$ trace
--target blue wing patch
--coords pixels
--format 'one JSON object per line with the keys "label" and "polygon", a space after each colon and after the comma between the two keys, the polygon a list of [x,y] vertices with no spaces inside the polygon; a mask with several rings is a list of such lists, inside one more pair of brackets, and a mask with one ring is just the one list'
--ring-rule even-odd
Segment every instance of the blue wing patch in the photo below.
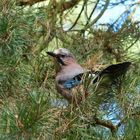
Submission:
{"label": "blue wing patch", "polygon": [[66,89],[70,89],[74,87],[79,85],[81,82],[81,80],[79,80],[76,78],[68,80],[65,82],[64,81],[63,87]]}

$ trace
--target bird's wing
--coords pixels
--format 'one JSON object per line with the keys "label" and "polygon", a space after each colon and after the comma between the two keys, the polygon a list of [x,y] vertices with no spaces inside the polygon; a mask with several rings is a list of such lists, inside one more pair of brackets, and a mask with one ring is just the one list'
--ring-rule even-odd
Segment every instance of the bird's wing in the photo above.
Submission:
{"label": "bird's wing", "polygon": [[[104,75],[108,75],[106,76],[110,78],[113,80],[114,80],[122,75],[124,75],[126,72],[128,68],[131,63],[129,62],[122,62],[124,63],[115,64],[111,65],[99,72],[92,72],[90,71],[86,72],[86,74],[88,74],[92,79],[93,84],[97,82],[100,78],[104,77]],[[63,87],[66,89],[71,89],[76,86],[80,85],[82,81],[82,78],[85,73],[83,73],[81,73],[77,75],[71,79],[68,80],[63,83]]]}
{"label": "bird's wing", "polygon": [[[88,72],[81,73],[75,76],[71,79],[67,80],[68,81],[63,82],[63,87],[66,89],[72,89],[72,88],[81,84],[83,80],[85,78],[89,78],[89,80],[93,80],[92,81],[98,77],[98,72],[94,72],[96,73],[90,71],[86,71]],[[84,78],[83,77],[84,75]]]}

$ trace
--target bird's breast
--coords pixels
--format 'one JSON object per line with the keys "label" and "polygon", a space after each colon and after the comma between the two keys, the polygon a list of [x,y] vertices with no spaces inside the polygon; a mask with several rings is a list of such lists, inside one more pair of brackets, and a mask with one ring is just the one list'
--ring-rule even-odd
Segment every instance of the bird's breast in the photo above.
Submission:
{"label": "bird's breast", "polygon": [[79,73],[84,73],[84,70],[80,65],[76,64],[70,64],[72,65],[64,66],[63,66],[61,70],[57,73],[56,80],[57,81],[61,80],[59,81],[65,81],[71,79],[77,75],[81,74]]}

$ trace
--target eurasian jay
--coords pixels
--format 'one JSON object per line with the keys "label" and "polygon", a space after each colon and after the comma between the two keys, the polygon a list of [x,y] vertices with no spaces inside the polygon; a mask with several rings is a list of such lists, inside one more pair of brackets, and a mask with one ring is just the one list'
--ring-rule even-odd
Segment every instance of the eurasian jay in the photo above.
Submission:
{"label": "eurasian jay", "polygon": [[53,52],[48,52],[46,53],[54,58],[56,72],[55,83],[57,91],[66,99],[71,103],[78,104],[87,97],[88,93],[88,90],[84,83],[86,78],[84,77],[90,77],[88,84],[94,84],[101,80],[104,75],[106,75],[111,79],[115,79],[122,75],[124,75],[128,68],[131,63],[132,62],[125,62],[111,65],[101,71],[97,72],[93,72],[85,69],[77,63],[75,58],[74,56],[68,49],[64,48],[61,48],[57,49]]}

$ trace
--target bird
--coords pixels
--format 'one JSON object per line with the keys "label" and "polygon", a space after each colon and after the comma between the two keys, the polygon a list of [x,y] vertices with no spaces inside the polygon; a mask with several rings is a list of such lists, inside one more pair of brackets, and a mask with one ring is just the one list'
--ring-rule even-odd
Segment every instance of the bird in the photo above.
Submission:
{"label": "bird", "polygon": [[[94,71],[88,70],[84,68],[77,62],[75,57],[68,49],[64,48],[59,48],[52,51],[48,51],[47,54],[52,57],[53,57],[54,61],[56,74],[55,79],[55,85],[57,92],[61,94],[69,103],[73,103],[73,104],[77,105],[82,102],[81,101],[85,100],[88,95],[89,95],[88,90],[87,88],[89,84],[95,84],[97,83],[105,76],[109,77],[110,80],[112,80],[112,82],[119,77],[125,74],[127,70],[131,63],[132,62],[126,61],[128,62],[122,62],[117,64],[113,64],[107,67],[100,71]],[[86,80],[86,78],[87,77],[91,80]],[[87,84],[83,84],[86,83],[87,81]]]}

